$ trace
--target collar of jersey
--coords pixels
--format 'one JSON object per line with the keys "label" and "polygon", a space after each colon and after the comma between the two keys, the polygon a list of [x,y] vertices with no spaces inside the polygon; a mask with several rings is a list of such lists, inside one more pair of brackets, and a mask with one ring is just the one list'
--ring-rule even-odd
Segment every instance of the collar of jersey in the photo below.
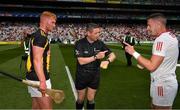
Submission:
{"label": "collar of jersey", "polygon": [[40,32],[42,36],[46,37],[48,35],[41,29],[40,28]]}
{"label": "collar of jersey", "polygon": [[87,37],[85,37],[86,42],[90,43],[88,44],[92,44],[96,42],[98,41],[95,41],[91,43],[88,41]]}
{"label": "collar of jersey", "polygon": [[169,32],[171,31],[167,30],[166,31],[159,34],[158,36],[160,36],[165,33]]}

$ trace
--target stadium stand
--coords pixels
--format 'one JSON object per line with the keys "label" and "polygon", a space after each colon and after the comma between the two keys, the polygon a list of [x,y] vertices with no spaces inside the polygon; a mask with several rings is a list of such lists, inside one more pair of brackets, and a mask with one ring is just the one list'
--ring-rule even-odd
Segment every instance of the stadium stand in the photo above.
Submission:
{"label": "stadium stand", "polygon": [[[124,37],[125,33],[130,32],[132,36],[133,36],[137,39],[141,39],[143,41],[150,41],[154,40],[150,37],[148,35],[146,31],[146,25],[144,24],[130,24],[120,23],[118,24],[99,24],[102,25],[103,30],[101,34],[101,39],[104,41],[109,42],[113,42],[117,40],[113,37],[120,37],[118,38]],[[0,22],[0,31],[2,38],[1,36],[0,41],[20,41],[24,36],[23,37],[25,31],[29,31],[26,33],[32,33],[36,30],[38,25],[35,23],[26,23],[20,22],[22,23],[14,22]],[[58,24],[56,28],[54,29],[52,33],[49,33],[49,37],[56,40],[62,41],[67,40],[74,41],[81,38],[85,36],[86,24],[81,23],[77,24],[78,23],[65,24]],[[173,26],[170,26],[170,30],[177,34],[179,34],[180,32],[178,26]]]}
{"label": "stadium stand", "polygon": [[[114,41],[116,40],[112,37],[119,38],[123,37],[126,31],[129,31],[135,38],[140,39],[144,41],[148,40],[152,41],[153,39],[147,36],[146,27],[146,18],[150,13],[159,12],[163,13],[167,16],[170,23],[170,29],[176,33],[178,33],[179,29],[177,24],[180,20],[180,11],[177,10],[180,4],[179,0],[92,0],[72,0],[74,1],[66,0],[39,0],[35,1],[27,0],[25,1],[21,0],[15,1],[1,1],[0,6],[0,18],[1,16],[0,27],[1,25],[0,32],[1,36],[0,41],[18,41],[23,38],[23,34],[22,34],[25,30],[29,30],[29,33],[32,33],[37,28],[38,24],[37,24],[40,13],[45,10],[48,10],[56,12],[58,19],[57,27],[49,36],[54,39],[61,41],[68,40],[75,41],[75,40],[85,36],[85,24],[88,22],[96,22],[102,25],[103,31],[101,35],[101,39],[105,41]],[[171,25],[176,24],[177,26]]]}

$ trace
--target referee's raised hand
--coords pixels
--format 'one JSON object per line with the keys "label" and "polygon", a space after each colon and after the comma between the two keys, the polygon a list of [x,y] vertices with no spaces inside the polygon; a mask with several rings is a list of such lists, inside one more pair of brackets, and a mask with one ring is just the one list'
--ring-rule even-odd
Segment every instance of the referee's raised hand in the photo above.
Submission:
{"label": "referee's raised hand", "polygon": [[105,53],[108,52],[107,49],[106,51],[102,51],[97,53],[96,55],[97,59],[103,59],[105,57]]}

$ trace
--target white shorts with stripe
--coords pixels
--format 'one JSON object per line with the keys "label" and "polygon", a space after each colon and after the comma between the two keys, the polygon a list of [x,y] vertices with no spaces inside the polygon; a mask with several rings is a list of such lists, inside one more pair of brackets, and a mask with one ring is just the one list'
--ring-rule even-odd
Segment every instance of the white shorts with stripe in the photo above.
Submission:
{"label": "white shorts with stripe", "polygon": [[[39,88],[33,88],[35,87],[28,86],[28,93],[30,93],[31,97],[42,97],[42,93],[37,89]],[[48,80],[46,80],[46,84],[48,89],[51,89],[51,83],[50,79]],[[40,84],[40,81],[36,81],[28,80],[28,81],[38,84]],[[47,94],[44,96],[49,96]]]}
{"label": "white shorts with stripe", "polygon": [[150,91],[150,95],[152,99],[152,103],[157,106],[172,106],[177,93],[178,88],[178,84],[176,79],[172,78],[174,79],[163,80],[165,81],[160,81],[152,80],[151,83]]}

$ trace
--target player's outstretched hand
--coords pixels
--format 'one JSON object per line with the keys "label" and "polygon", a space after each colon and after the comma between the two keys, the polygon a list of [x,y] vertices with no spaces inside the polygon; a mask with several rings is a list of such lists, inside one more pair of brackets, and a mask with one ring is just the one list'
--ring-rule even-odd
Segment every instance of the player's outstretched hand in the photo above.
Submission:
{"label": "player's outstretched hand", "polygon": [[126,46],[125,47],[125,51],[129,53],[131,55],[135,52],[134,47],[129,44],[125,42],[123,42]]}

